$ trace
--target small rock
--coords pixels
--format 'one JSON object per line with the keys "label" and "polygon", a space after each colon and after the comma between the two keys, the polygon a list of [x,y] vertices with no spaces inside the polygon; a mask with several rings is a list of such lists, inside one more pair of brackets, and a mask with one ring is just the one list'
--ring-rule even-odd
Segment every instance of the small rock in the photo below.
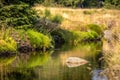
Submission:
{"label": "small rock", "polygon": [[70,67],[75,67],[86,64],[87,63],[89,62],[85,60],[77,57],[69,57],[66,61],[67,66]]}

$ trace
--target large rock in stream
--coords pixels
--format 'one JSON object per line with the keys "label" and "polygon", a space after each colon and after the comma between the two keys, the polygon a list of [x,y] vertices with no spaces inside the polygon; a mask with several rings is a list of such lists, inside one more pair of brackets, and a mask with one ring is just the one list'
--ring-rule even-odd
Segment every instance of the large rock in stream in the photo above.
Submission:
{"label": "large rock in stream", "polygon": [[77,67],[81,65],[83,65],[87,63],[88,63],[88,61],[78,57],[69,57],[66,61],[66,65],[69,67]]}

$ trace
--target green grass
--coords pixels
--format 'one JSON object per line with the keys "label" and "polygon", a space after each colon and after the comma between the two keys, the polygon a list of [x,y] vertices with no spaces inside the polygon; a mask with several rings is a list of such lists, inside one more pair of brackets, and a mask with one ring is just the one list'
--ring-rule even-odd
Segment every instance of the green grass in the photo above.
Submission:
{"label": "green grass", "polygon": [[26,32],[29,38],[31,45],[35,48],[50,48],[52,44],[51,45],[51,40],[48,36],[33,30],[27,30],[27,32]]}
{"label": "green grass", "polygon": [[104,26],[100,26],[96,24],[88,24],[87,27],[88,29],[94,31],[100,35],[102,35],[104,28]]}
{"label": "green grass", "polygon": [[5,51],[15,52],[17,49],[17,44],[16,43],[13,39],[9,37],[7,40],[0,40],[0,52],[7,52]]}
{"label": "green grass", "polygon": [[51,34],[52,36],[56,35],[59,35],[63,38],[61,39],[64,39],[65,43],[67,43],[75,45],[83,41],[90,41],[95,40],[99,38],[100,38],[99,34],[98,34],[94,31],[84,32],[86,31],[82,32],[84,31],[71,31],[60,29],[55,31],[54,30]]}
{"label": "green grass", "polygon": [[4,52],[8,51],[12,52],[16,52],[17,48],[17,44],[16,43],[12,37],[10,37],[11,29],[3,29],[3,27],[0,31],[1,32],[0,35],[0,52]]}
{"label": "green grass", "polygon": [[59,23],[59,24],[62,23],[63,19],[63,17],[61,15],[57,14],[51,18],[52,22]]}

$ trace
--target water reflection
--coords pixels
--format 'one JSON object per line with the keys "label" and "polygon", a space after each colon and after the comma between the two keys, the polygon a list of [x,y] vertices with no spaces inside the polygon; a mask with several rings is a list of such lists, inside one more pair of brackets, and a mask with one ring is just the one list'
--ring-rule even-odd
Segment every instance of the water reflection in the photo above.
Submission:
{"label": "water reflection", "polygon": [[50,52],[36,52],[27,54],[23,54],[25,53],[19,55],[14,63],[16,65],[12,65],[19,68],[31,68],[43,66],[44,64],[48,62],[48,60],[52,57],[50,56],[52,52],[53,51],[48,51]]}
{"label": "water reflection", "polygon": [[[52,52],[54,51],[44,52],[37,52],[25,54],[20,53],[19,55],[15,56],[15,58],[9,61],[8,59],[9,64],[3,65],[1,65],[0,70],[0,80],[90,80],[93,78],[93,74],[91,72],[96,69],[101,68],[101,62],[98,60],[101,53],[102,48],[101,43],[93,43],[89,44],[81,44],[74,47],[72,46],[65,45],[59,50]],[[82,65],[78,67],[69,68],[65,63],[68,57],[79,57],[85,59],[90,62],[88,64]],[[101,78],[100,80],[102,80]]]}
{"label": "water reflection", "polygon": [[93,69],[93,73],[92,80],[108,80],[106,76],[103,72],[103,70],[99,70],[95,69],[94,71]]}

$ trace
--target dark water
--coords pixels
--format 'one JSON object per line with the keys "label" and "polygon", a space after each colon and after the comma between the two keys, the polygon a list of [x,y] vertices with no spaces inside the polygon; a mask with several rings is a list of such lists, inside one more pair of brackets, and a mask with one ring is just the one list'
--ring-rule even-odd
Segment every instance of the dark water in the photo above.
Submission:
{"label": "dark water", "polygon": [[[0,80],[104,80],[105,76],[99,76],[99,74],[103,65],[101,61],[99,61],[99,59],[102,53],[102,46],[100,42],[99,43],[81,44],[74,47],[73,46],[65,45],[61,48],[54,51],[42,52],[36,52],[23,54],[23,53],[17,55],[12,57],[6,58],[0,58]],[[84,59],[90,62],[87,63],[87,64],[79,66],[80,67],[73,67],[71,68],[67,66],[65,62],[68,57],[79,57]]]}

